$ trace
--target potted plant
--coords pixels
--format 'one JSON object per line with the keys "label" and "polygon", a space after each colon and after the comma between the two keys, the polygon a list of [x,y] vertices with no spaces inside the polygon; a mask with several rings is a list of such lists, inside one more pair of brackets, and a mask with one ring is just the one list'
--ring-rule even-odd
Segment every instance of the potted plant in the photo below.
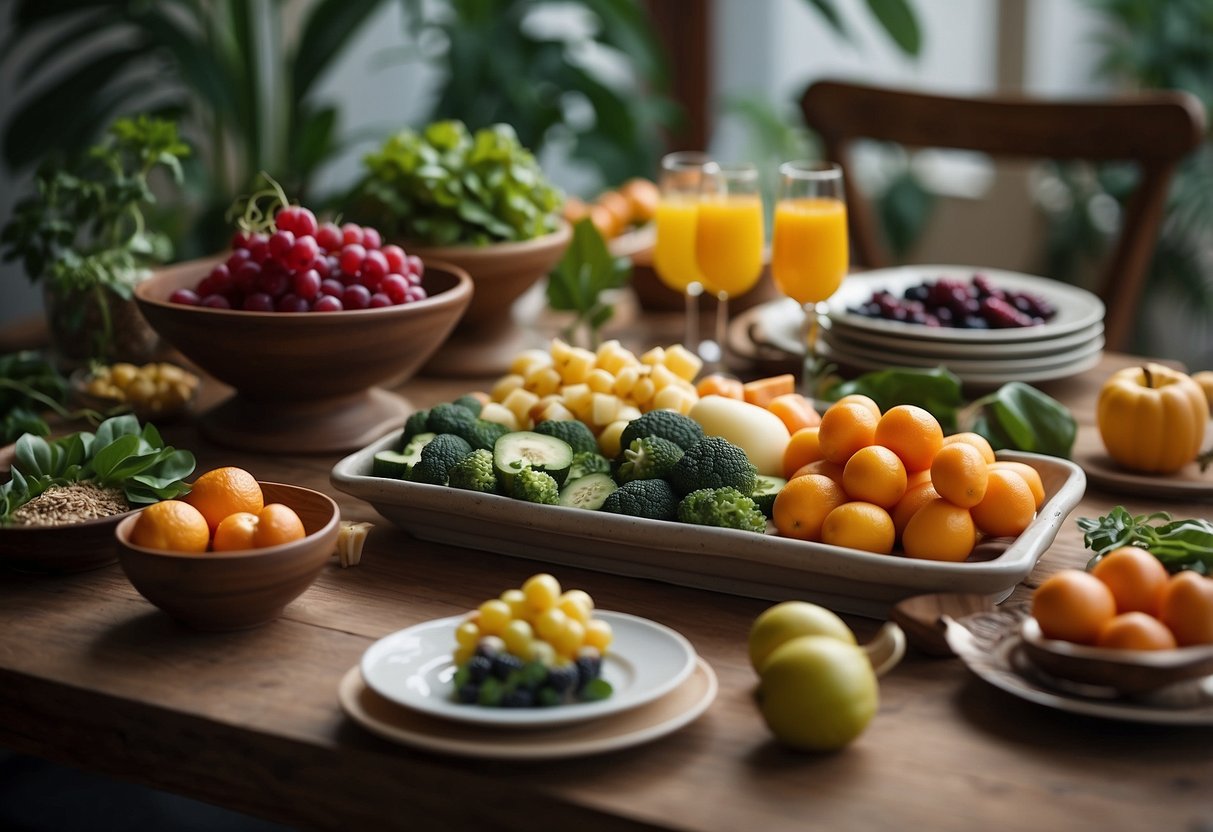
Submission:
{"label": "potted plant", "polygon": [[189,152],[171,121],[144,116],[115,120],[103,140],[75,160],[47,159],[36,174],[36,193],[20,202],[0,238],[6,260],[21,260],[28,278],[43,286],[47,316],[54,347],[63,363],[75,364],[93,360],[147,360],[156,350],[156,339],[131,299],[134,286],[151,272],[149,266],[169,260],[172,248],[166,236],[148,229],[144,212],[156,202],[149,180],[154,170],[164,168],[178,184],[181,180],[180,160]]}

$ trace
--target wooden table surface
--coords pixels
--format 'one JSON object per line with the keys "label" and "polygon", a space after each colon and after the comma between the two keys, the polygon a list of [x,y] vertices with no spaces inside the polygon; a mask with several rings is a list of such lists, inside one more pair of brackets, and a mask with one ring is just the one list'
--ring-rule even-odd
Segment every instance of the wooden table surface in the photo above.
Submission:
{"label": "wooden table surface", "polygon": [[[747,628],[768,602],[571,569],[556,570],[564,585],[587,588],[601,607],[651,618],[684,633],[719,675],[720,695],[704,716],[675,734],[645,746],[571,761],[511,763],[452,758],[416,751],[378,739],[344,716],[337,701],[337,683],[375,640],[402,627],[465,611],[541,569],[535,562],[417,541],[386,523],[368,505],[338,492],[327,480],[335,455],[278,457],[234,452],[205,443],[188,424],[165,430],[170,443],[196,451],[200,470],[233,463],[260,477],[310,486],[335,496],[346,519],[376,521],[360,566],[341,570],[335,559],[278,622],[245,632],[202,634],[183,629],[141,599],[116,565],[67,577],[0,572],[0,745],[307,828],[772,830],[779,829],[1185,829],[1213,829],[1213,730],[1100,721],[1023,702],[975,678],[955,659],[931,659],[914,651],[882,681],[880,711],[862,737],[842,752],[817,755],[787,751],[771,740],[752,699],[756,678],[746,659]],[[1020,599],[1049,572],[1087,560],[1073,518],[1101,514],[1120,502],[1135,513],[1166,508],[1181,516],[1205,516],[1208,505],[1089,492],[1016,598]],[[1076,412],[1085,441],[1091,441],[1094,398],[1104,377],[1132,359],[1111,355],[1081,377],[1043,386]],[[449,399],[484,382],[417,378],[400,390],[418,407]],[[851,618],[862,641],[874,633],[880,622]]]}

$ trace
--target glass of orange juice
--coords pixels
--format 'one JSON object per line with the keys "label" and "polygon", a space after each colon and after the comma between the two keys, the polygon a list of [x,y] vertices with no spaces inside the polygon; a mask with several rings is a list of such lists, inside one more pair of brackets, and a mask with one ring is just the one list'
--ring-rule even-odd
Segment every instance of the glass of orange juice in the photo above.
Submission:
{"label": "glass of orange juice", "polygon": [[703,290],[703,281],[695,256],[696,229],[704,172],[711,161],[705,153],[692,151],[669,153],[661,159],[660,194],[654,217],[656,237],[653,259],[655,271],[664,285],[684,295],[686,304],[686,325],[684,345],[690,351],[698,353],[700,340],[698,310],[698,299]]}
{"label": "glass of orange juice", "polygon": [[751,289],[761,276],[765,237],[763,204],[757,167],[751,163],[723,164],[711,163],[705,171],[696,232],[695,252],[704,287],[717,298],[714,354],[723,360],[728,316],[728,300]]}
{"label": "glass of orange juice", "polygon": [[845,195],[842,168],[836,164],[807,161],[792,161],[781,164],[779,188],[775,209],[772,248],[772,276],[780,291],[802,304],[805,311],[805,362],[802,382],[807,396],[813,393],[812,387],[822,368],[817,346],[820,324],[819,305],[833,295],[841,285],[850,265]]}

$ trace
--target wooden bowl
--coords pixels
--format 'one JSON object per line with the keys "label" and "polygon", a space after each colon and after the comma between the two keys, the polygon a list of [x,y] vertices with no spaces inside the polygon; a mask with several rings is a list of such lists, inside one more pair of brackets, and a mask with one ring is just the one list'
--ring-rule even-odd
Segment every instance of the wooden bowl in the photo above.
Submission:
{"label": "wooden bowl", "polygon": [[422,285],[430,295],[425,300],[383,308],[325,313],[281,313],[215,309],[169,303],[173,290],[194,286],[217,260],[181,264],[158,272],[135,289],[138,305],[154,329],[194,364],[235,389],[238,395],[201,417],[203,432],[216,443],[262,452],[328,452],[359,448],[403,420],[411,410],[407,402],[376,387],[404,383],[445,342],[472,298],[472,280],[462,268],[436,261],[428,262]]}
{"label": "wooden bowl", "polygon": [[117,550],[114,539],[115,529],[123,519],[132,516],[134,511],[61,526],[29,526],[17,525],[0,527],[0,564],[22,571],[60,574],[84,571],[112,564],[117,560]]}
{"label": "wooden bowl", "polygon": [[274,483],[261,483],[266,503],[284,503],[300,516],[308,535],[298,541],[260,549],[229,552],[183,553],[151,549],[134,545],[129,539],[138,518],[137,513],[122,519],[115,531],[120,565],[139,593],[173,618],[194,629],[213,631],[251,628],[277,618],[285,607],[311,585],[334,552],[341,517],[336,503],[324,493],[301,487]]}

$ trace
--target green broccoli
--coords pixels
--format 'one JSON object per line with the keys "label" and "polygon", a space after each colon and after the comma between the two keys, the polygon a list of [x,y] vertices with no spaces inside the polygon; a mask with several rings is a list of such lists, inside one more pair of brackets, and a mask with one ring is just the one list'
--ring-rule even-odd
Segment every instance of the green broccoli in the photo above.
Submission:
{"label": "green broccoli", "polygon": [[616,481],[622,484],[633,480],[665,478],[683,456],[684,450],[673,442],[657,436],[647,436],[633,440],[621,455],[616,473]]}
{"label": "green broccoli", "polygon": [[580,452],[597,452],[599,448],[595,436],[586,424],[578,420],[549,420],[540,421],[534,428],[535,432],[561,439],[569,444],[575,453]]}
{"label": "green broccoli", "polygon": [[635,439],[647,436],[657,436],[675,443],[685,451],[705,437],[703,429],[698,423],[677,411],[669,410],[654,410],[646,413],[628,423],[620,435],[620,446],[627,449]]}
{"label": "green broccoli", "polygon": [[753,494],[756,486],[756,470],[742,449],[720,437],[711,436],[705,438],[688,449],[666,477],[680,495],[685,496],[696,490],[729,487],[735,488],[744,495]]}
{"label": "green broccoli", "polygon": [[496,493],[499,488],[493,464],[493,456],[490,450],[478,448],[451,467],[448,474],[448,484],[452,487],[484,493]]}
{"label": "green broccoli", "polygon": [[420,458],[408,474],[411,481],[438,485],[447,485],[450,468],[473,452],[472,448],[465,440],[453,434],[440,434],[430,441],[421,449]]}
{"label": "green broccoli", "polygon": [[688,494],[678,505],[677,516],[680,521],[687,523],[735,529],[759,533],[765,533],[766,519],[754,500],[732,487],[698,489]]}
{"label": "green broccoli", "polygon": [[607,458],[596,452],[584,451],[575,453],[572,460],[567,480],[570,481],[594,473],[611,474],[611,463]]}
{"label": "green broccoli", "polygon": [[413,437],[419,434],[429,432],[427,426],[429,410],[418,410],[409,416],[405,423],[398,449],[402,450],[406,447]]}
{"label": "green broccoli", "polygon": [[475,416],[479,416],[482,410],[483,406],[479,398],[471,394],[466,394],[455,399],[452,403],[468,410]]}
{"label": "green broccoli", "polygon": [[477,416],[462,406],[450,403],[443,403],[437,405],[428,412],[427,427],[429,431],[438,434],[451,434],[460,435],[471,428]]}
{"label": "green broccoli", "polygon": [[511,431],[504,425],[477,418],[469,425],[456,433],[475,449],[483,449],[492,451],[496,441]]}
{"label": "green broccoli", "polygon": [[648,479],[636,480],[624,484],[607,496],[601,507],[603,511],[634,517],[661,520],[676,520],[679,499],[670,484],[665,479]]}
{"label": "green broccoli", "polygon": [[526,467],[519,471],[511,481],[510,488],[510,496],[527,502],[554,505],[559,504],[559,487],[555,479],[550,475],[534,468]]}

